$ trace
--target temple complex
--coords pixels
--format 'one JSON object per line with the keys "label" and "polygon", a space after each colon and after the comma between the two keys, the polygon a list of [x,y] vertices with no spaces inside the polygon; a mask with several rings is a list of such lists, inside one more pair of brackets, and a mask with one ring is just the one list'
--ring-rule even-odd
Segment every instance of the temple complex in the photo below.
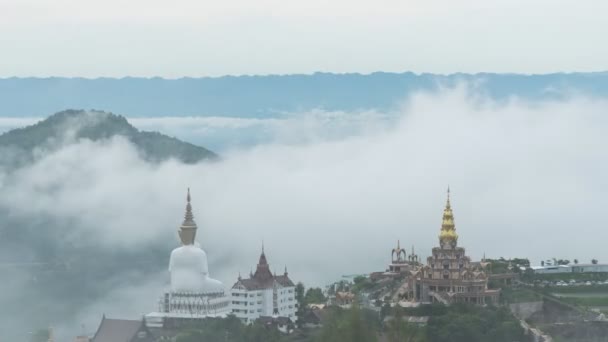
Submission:
{"label": "temple complex", "polygon": [[488,277],[481,263],[473,263],[466,254],[464,248],[458,246],[458,236],[456,232],[453,212],[450,201],[450,192],[448,188],[447,202],[443,214],[441,229],[439,235],[439,246],[432,249],[432,255],[428,257],[426,265],[418,267],[411,275],[408,280],[409,294],[410,299],[419,302],[441,302],[447,304],[455,302],[463,302],[479,304],[497,304],[500,290],[488,290]]}
{"label": "temple complex", "polygon": [[192,210],[190,193],[188,189],[185,217],[178,233],[182,245],[172,251],[169,262],[170,282],[170,289],[159,299],[158,311],[145,315],[146,326],[152,328],[170,328],[177,327],[192,320],[203,319],[209,317],[226,317],[230,312],[230,300],[226,293],[224,286],[221,282],[210,277],[206,253],[195,240],[197,229]]}

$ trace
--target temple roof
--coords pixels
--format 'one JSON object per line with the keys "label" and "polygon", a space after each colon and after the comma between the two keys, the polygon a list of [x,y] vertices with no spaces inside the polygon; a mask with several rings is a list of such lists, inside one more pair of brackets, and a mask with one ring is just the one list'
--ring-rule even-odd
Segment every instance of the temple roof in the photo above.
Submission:
{"label": "temple roof", "polygon": [[273,275],[269,267],[263,246],[262,247],[262,251],[255,272],[247,279],[240,279],[234,284],[233,288],[239,285],[239,284],[243,286],[248,290],[255,290],[271,288],[273,287],[275,281],[284,287],[290,287],[295,285],[288,276],[286,266],[284,275]]}
{"label": "temple roof", "polygon": [[131,341],[139,331],[145,330],[145,326],[143,320],[108,319],[104,316],[96,333],[91,342],[106,342]]}
{"label": "temple roof", "polygon": [[239,285],[243,286],[248,290],[259,290],[273,288],[275,280],[279,284],[284,287],[291,287],[295,286],[291,279],[286,275],[282,275],[272,276],[271,274],[271,278],[265,279],[259,279],[254,277],[246,279],[241,279],[236,282],[233,286],[233,288]]}

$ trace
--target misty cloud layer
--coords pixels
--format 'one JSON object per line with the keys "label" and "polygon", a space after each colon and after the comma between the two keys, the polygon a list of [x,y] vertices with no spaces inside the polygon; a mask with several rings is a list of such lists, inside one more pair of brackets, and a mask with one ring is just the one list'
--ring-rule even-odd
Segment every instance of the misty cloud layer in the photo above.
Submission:
{"label": "misty cloud layer", "polygon": [[[177,230],[183,215],[186,187],[192,188],[194,215],[199,227],[198,239],[209,256],[211,276],[232,285],[239,271],[246,275],[255,265],[263,240],[272,269],[281,272],[286,264],[293,280],[319,286],[347,274],[384,270],[397,239],[405,246],[416,245],[416,252],[424,259],[436,245],[446,189],[450,184],[459,242],[472,257],[528,257],[535,261],[551,257],[608,261],[604,223],[608,165],[606,155],[608,120],[608,101],[575,96],[569,100],[529,104],[515,99],[501,105],[460,88],[436,94],[418,94],[408,99],[398,113],[319,113],[300,119],[241,121],[234,119],[224,122],[224,130],[255,126],[275,129],[265,135],[266,142],[250,148],[231,148],[224,152],[222,161],[189,166],[173,161],[154,166],[141,160],[132,145],[120,138],[98,143],[83,140],[39,159],[33,166],[9,175],[0,175],[0,205],[17,217],[42,215],[72,222],[79,232],[65,239],[96,241],[107,249],[137,250],[171,237],[178,246]],[[104,306],[83,307],[83,318],[107,313],[139,314],[153,310],[168,275],[162,272],[149,281],[130,279],[109,294]],[[155,129],[190,140],[203,141],[218,127],[203,118],[132,120],[138,128]],[[132,311],[106,307],[117,301]],[[356,117],[355,124],[339,124]],[[170,249],[162,252],[168,261]]]}

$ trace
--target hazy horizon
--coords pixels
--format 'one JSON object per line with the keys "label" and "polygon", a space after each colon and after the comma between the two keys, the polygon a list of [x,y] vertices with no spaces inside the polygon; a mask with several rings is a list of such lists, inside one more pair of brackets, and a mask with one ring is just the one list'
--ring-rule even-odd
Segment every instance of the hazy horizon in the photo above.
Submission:
{"label": "hazy horizon", "polygon": [[473,76],[494,75],[542,76],[565,74],[563,75],[576,74],[603,74],[608,73],[608,67],[604,67],[596,70],[558,70],[547,72],[511,72],[489,71],[463,72],[458,71],[448,72],[416,71],[406,69],[402,70],[389,71],[380,69],[368,71],[346,71],[342,72],[314,70],[306,72],[266,73],[250,73],[238,74],[230,73],[215,75],[206,75],[192,76],[186,75],[173,77],[153,75],[145,76],[136,76],[128,74],[109,76],[79,76],[53,75],[41,76],[37,75],[23,76],[2,76],[0,79],[29,79],[50,79],[54,78],[77,79],[93,80],[104,79],[151,79],[177,80],[184,79],[203,79],[207,78],[212,79],[222,78],[273,77],[300,76],[313,76],[317,74],[340,75],[356,75],[367,76],[375,74],[412,74],[418,76],[429,75],[446,76],[469,75]]}

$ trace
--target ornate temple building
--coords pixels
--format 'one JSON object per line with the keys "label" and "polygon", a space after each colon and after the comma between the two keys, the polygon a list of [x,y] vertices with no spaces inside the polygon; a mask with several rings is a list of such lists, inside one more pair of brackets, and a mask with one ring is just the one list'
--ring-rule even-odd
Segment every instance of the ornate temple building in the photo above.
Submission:
{"label": "ornate temple building", "polygon": [[414,270],[418,263],[418,256],[414,253],[414,248],[412,245],[412,251],[408,256],[404,248],[400,248],[400,242],[398,239],[397,247],[392,249],[391,254],[391,262],[388,268],[388,272],[395,273],[405,273]]}
{"label": "ornate temple building", "polygon": [[230,300],[226,293],[224,285],[220,281],[213,279],[209,276],[207,257],[205,251],[201,249],[196,241],[197,226],[194,220],[191,203],[190,191],[188,189],[185,217],[178,233],[182,245],[172,251],[169,262],[170,282],[170,288],[159,301],[158,311],[145,315],[146,326],[150,328],[174,328],[190,321],[210,317],[226,317],[230,312]]}
{"label": "ornate temple building", "polygon": [[262,250],[256,269],[255,273],[251,273],[249,278],[243,278],[239,275],[238,279],[231,289],[232,301],[232,313],[246,324],[252,323],[257,319],[263,317],[283,317],[295,322],[296,318],[295,314],[297,310],[295,295],[295,285],[288,276],[287,268],[286,267],[283,275],[277,275],[272,273],[266,258],[263,245]]}
{"label": "ornate temple building", "polygon": [[421,302],[441,302],[447,304],[455,302],[463,302],[479,304],[497,304],[500,291],[488,289],[488,276],[480,263],[472,263],[470,258],[466,255],[464,247],[458,247],[458,236],[456,232],[453,214],[450,201],[450,192],[448,188],[447,202],[443,214],[442,224],[439,236],[439,246],[432,249],[432,255],[428,257],[426,265],[420,267],[410,274],[409,284],[411,299]]}

